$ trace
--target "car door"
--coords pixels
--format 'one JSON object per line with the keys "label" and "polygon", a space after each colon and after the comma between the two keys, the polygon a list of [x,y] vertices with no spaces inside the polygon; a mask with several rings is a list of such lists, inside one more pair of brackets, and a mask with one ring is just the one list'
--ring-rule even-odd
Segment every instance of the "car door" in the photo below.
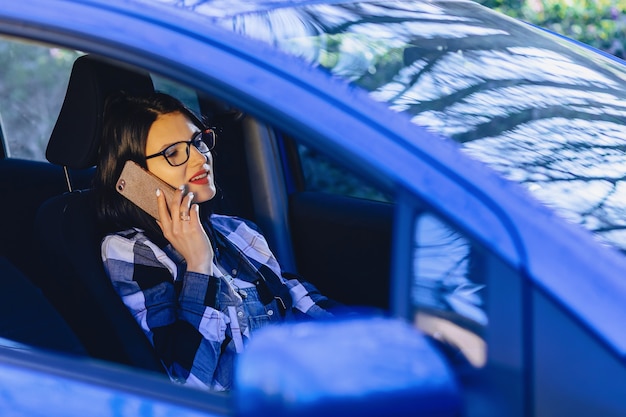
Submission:
{"label": "car door", "polygon": [[[618,416],[623,407],[616,402],[622,391],[608,381],[624,380],[624,366],[612,358],[612,349],[585,335],[585,327],[568,318],[562,299],[548,293],[528,276],[527,265],[540,261],[526,258],[516,266],[494,250],[495,241],[487,242],[450,218],[446,213],[430,205],[418,194],[372,186],[376,182],[358,175],[353,169],[319,148],[310,149],[301,137],[282,134],[269,124],[262,128],[273,133],[262,137],[268,148],[265,164],[275,166],[274,174],[252,186],[259,200],[263,200],[263,184],[271,183],[285,195],[272,200],[272,205],[283,205],[288,219],[280,234],[292,242],[292,254],[297,271],[319,287],[323,293],[350,305],[380,308],[390,314],[404,317],[429,336],[446,356],[461,381],[469,416],[523,416],[567,413],[574,416],[580,410]],[[504,212],[504,206],[492,206],[482,208],[504,224],[505,234],[523,256],[513,214]],[[587,350],[592,352],[598,363],[604,363],[604,371],[591,366],[570,368],[566,365]],[[580,380],[579,371],[608,389],[581,396],[581,387],[571,381]],[[554,342],[555,329],[563,329],[565,339]],[[581,399],[576,406],[562,399],[573,395]],[[570,343],[580,347],[575,354],[567,347]],[[558,355],[558,349],[568,350],[569,355]],[[557,370],[562,377],[555,377],[549,369]],[[479,213],[467,208],[467,216]],[[268,213],[281,208],[264,208]]]}
{"label": "car door", "polygon": [[288,201],[289,222],[298,272],[314,281],[322,292],[349,305],[373,307],[385,310],[389,308],[389,294],[392,230],[394,206],[391,198],[368,183],[316,152],[283,136],[282,145],[285,149],[284,172],[290,183]]}

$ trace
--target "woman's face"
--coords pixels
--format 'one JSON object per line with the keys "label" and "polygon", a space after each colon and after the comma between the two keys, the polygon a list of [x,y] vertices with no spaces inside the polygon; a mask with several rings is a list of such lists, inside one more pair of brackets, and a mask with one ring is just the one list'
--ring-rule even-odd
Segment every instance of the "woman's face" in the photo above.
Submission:
{"label": "woman's face", "polygon": [[[188,185],[189,191],[194,193],[194,202],[199,203],[212,199],[216,193],[212,169],[212,156],[210,152],[204,154],[200,153],[196,147],[191,144],[188,162],[178,166],[171,166],[163,156],[147,159],[148,170],[169,184],[176,188],[184,184]],[[152,125],[148,134],[146,146],[146,155],[151,155],[162,151],[172,144],[182,141],[190,141],[200,130],[181,113],[176,112],[159,116]]]}

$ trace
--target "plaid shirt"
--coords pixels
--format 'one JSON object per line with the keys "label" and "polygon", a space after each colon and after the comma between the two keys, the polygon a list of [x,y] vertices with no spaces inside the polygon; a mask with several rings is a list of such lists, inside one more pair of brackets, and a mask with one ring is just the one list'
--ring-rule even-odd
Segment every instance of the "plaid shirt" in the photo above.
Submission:
{"label": "plaid shirt", "polygon": [[114,287],[153,345],[173,381],[216,390],[232,389],[234,361],[237,353],[243,349],[252,331],[269,323],[281,321],[290,316],[320,318],[332,316],[329,309],[337,305],[322,295],[310,284],[300,280],[285,278],[265,239],[252,223],[233,217],[213,214],[205,225],[214,246],[214,277],[187,271],[184,259],[169,245],[161,249],[148,239],[140,229],[131,229],[106,236],[102,243],[102,256],[107,273]]}

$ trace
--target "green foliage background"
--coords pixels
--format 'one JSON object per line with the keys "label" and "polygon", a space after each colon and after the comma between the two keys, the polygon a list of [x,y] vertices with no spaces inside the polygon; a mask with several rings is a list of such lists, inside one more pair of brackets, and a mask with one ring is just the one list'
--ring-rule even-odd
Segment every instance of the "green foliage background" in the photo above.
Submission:
{"label": "green foliage background", "polygon": [[583,42],[620,58],[626,59],[626,0],[478,0],[479,3],[508,15],[534,24]]}
{"label": "green foliage background", "polygon": [[9,149],[11,156],[29,159],[44,160],[44,150],[61,107],[73,61],[78,57],[79,52],[32,43],[19,42],[9,38],[0,38],[0,69],[2,73],[0,80],[0,116],[2,120],[3,131],[9,144]]}

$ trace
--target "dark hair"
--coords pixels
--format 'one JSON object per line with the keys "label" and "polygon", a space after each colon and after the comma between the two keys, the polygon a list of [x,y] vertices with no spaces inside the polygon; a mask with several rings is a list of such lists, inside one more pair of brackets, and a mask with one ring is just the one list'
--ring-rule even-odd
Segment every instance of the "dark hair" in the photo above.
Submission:
{"label": "dark hair", "polygon": [[163,93],[154,93],[139,95],[130,95],[123,92],[112,94],[106,101],[103,119],[103,128],[97,166],[94,178],[94,188],[96,195],[97,215],[100,227],[100,231],[103,235],[135,227],[143,229],[149,238],[158,244],[165,243],[161,230],[153,218],[121,195],[115,189],[116,183],[126,161],[132,160],[147,170],[145,155],[147,139],[150,128],[159,116],[178,112],[184,115],[201,130],[205,128],[200,119],[180,101],[173,97]]}

